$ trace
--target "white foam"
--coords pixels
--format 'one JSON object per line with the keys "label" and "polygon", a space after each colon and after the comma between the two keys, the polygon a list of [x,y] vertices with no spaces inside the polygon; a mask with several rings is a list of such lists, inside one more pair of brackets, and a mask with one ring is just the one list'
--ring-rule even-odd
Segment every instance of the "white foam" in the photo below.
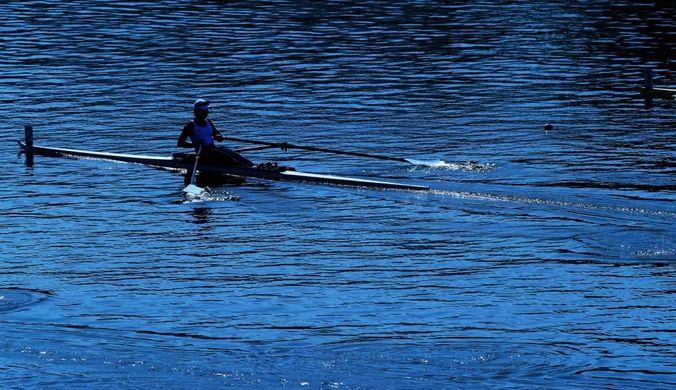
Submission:
{"label": "white foam", "polygon": [[193,184],[191,184],[183,189],[184,194],[191,200],[208,200],[210,195],[209,189],[199,187]]}
{"label": "white foam", "polygon": [[439,169],[458,169],[458,165],[456,164],[450,164],[445,162],[441,160],[433,161],[424,161],[420,160],[408,159],[409,162],[415,165],[429,167]]}
{"label": "white foam", "polygon": [[473,161],[457,164],[459,163],[448,163],[442,160],[432,161],[413,160],[409,159],[408,161],[418,167],[422,167],[431,168],[431,170],[443,170],[456,171],[461,170],[471,172],[483,172],[495,170],[495,164],[474,162]]}

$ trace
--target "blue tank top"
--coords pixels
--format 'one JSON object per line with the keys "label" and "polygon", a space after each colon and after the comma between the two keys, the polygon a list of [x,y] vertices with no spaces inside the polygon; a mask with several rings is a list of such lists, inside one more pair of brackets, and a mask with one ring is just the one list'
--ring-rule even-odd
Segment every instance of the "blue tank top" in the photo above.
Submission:
{"label": "blue tank top", "polygon": [[213,129],[211,123],[207,120],[205,126],[200,126],[193,120],[193,132],[190,136],[192,143],[196,145],[202,141],[204,146],[210,145],[214,145],[213,134]]}

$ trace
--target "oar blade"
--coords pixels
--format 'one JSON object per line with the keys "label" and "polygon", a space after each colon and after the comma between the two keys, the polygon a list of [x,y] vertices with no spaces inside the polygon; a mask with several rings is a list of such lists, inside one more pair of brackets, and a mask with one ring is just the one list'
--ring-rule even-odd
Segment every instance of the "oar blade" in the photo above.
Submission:
{"label": "oar blade", "polygon": [[209,195],[209,191],[207,189],[199,187],[194,184],[190,184],[184,188],[183,191],[186,196],[186,197],[194,199],[207,197]]}

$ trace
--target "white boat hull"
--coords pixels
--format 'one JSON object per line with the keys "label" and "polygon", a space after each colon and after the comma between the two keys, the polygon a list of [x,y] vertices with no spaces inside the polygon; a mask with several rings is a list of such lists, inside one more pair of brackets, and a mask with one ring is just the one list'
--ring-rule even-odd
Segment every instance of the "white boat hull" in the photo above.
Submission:
{"label": "white boat hull", "polygon": [[[264,179],[268,180],[315,183],[374,188],[412,190],[427,191],[430,187],[375,180],[345,177],[294,171],[290,170],[280,172],[273,170],[254,168],[219,166],[200,163],[198,171],[212,173]],[[90,158],[140,164],[165,168],[187,170],[192,169],[192,163],[170,157],[163,157],[110,153],[29,145],[19,141],[19,145],[24,152],[44,155],[83,158]]]}

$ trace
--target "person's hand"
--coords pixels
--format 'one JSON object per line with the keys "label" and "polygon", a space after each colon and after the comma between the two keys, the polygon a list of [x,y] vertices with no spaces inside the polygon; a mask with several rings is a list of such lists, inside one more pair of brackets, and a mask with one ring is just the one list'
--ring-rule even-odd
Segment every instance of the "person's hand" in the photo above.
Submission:
{"label": "person's hand", "polygon": [[223,140],[223,136],[220,134],[216,134],[214,137],[215,140],[219,142],[222,142]]}

